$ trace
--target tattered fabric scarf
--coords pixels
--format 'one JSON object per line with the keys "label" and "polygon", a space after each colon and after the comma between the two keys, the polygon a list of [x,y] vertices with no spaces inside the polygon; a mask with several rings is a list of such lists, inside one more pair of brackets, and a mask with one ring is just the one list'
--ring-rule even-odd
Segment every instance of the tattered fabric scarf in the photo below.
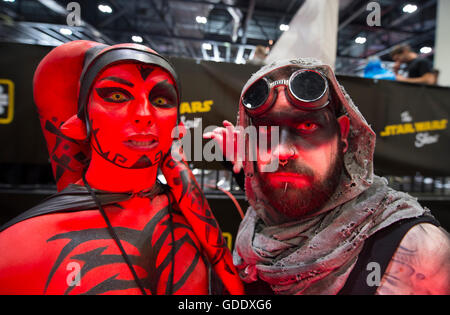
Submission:
{"label": "tattered fabric scarf", "polygon": [[365,240],[376,232],[402,219],[417,217],[423,215],[431,215],[429,210],[422,208],[416,199],[407,194],[395,191],[389,188],[385,179],[375,176],[372,186],[357,197],[329,211],[304,220],[273,226],[268,226],[259,218],[254,208],[249,208],[239,230],[234,257],[234,262],[238,267],[241,277],[246,282],[254,282],[259,278],[270,284],[275,294],[337,294],[344,285],[357,259]]}

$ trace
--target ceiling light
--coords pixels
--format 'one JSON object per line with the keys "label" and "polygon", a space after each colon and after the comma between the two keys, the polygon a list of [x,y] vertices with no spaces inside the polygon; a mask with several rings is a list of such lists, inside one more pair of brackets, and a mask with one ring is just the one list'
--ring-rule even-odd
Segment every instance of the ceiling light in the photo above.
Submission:
{"label": "ceiling light", "polygon": [[73,33],[70,29],[66,28],[62,28],[58,31],[63,35],[69,36],[73,34]]}
{"label": "ceiling light", "polygon": [[16,1],[14,0],[3,0],[4,2],[8,2],[12,3]]}
{"label": "ceiling light", "polygon": [[212,49],[212,45],[209,43],[203,43],[202,46],[203,49],[206,50],[210,50]]}
{"label": "ceiling light", "polygon": [[431,53],[433,49],[431,47],[425,46],[421,48],[420,51],[422,54],[427,54]]}
{"label": "ceiling light", "polygon": [[364,37],[358,37],[355,39],[355,43],[359,44],[363,44],[366,43],[367,39]]}
{"label": "ceiling light", "polygon": [[143,38],[140,36],[135,35],[133,36],[132,37],[132,41],[136,43],[141,43],[143,42]]}
{"label": "ceiling light", "polygon": [[102,13],[111,14],[113,12],[112,8],[108,5],[99,4],[98,8]]}
{"label": "ceiling light", "polygon": [[414,12],[418,9],[417,5],[410,4],[406,4],[403,8],[403,12],[405,13],[409,13],[410,14]]}
{"label": "ceiling light", "polygon": [[196,22],[200,24],[206,24],[207,22],[207,18],[203,16],[197,16],[196,18]]}
{"label": "ceiling light", "polygon": [[283,24],[282,23],[279,27],[280,30],[284,32],[285,31],[289,30],[289,25]]}

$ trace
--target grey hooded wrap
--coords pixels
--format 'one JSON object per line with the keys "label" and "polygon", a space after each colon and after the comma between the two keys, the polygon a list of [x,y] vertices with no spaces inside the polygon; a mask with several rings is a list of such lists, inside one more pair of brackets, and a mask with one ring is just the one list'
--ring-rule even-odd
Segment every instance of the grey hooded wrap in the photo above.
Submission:
{"label": "grey hooded wrap", "polygon": [[[268,283],[276,294],[336,294],[341,290],[354,266],[366,239],[378,231],[402,219],[431,215],[428,209],[424,209],[413,197],[405,193],[395,191],[388,187],[386,180],[373,174],[373,158],[376,136],[349,96],[338,82],[331,68],[315,59],[308,58],[276,62],[263,67],[251,77],[244,87],[243,91],[254,82],[275,69],[288,66],[294,66],[304,69],[316,69],[327,76],[333,98],[339,102],[350,119],[349,147],[344,156],[344,166],[337,189],[323,207],[298,221],[280,224],[278,219],[280,215],[270,204],[261,191],[258,181],[254,177],[254,162],[244,162],[246,193],[250,206],[240,226],[233,255],[234,261],[244,282],[250,283],[260,279]],[[239,105],[238,126],[245,128],[251,124],[243,105]]]}

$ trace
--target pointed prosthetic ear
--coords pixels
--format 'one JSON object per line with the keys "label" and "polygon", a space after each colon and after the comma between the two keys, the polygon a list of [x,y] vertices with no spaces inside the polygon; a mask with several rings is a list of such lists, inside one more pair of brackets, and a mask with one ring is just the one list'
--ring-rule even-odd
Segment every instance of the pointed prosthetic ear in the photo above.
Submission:
{"label": "pointed prosthetic ear", "polygon": [[75,115],[70,118],[62,125],[61,125],[60,129],[63,134],[68,137],[77,140],[85,140],[87,137],[87,133],[85,124],[79,119],[77,115]]}
{"label": "pointed prosthetic ear", "polygon": [[348,149],[348,138],[350,127],[350,121],[348,116],[342,115],[344,116],[339,117],[337,120],[340,127],[341,135],[341,140],[344,144],[343,154],[344,153],[346,153]]}

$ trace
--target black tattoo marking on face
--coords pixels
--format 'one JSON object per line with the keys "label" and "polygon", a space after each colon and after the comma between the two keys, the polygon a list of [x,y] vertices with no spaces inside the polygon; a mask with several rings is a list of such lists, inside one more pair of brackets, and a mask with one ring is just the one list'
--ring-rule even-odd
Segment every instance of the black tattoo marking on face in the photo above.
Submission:
{"label": "black tattoo marking on face", "polygon": [[[94,143],[91,142],[91,147],[102,157],[106,160],[119,167],[127,169],[141,169],[150,167],[156,165],[161,159],[163,155],[162,151],[158,151],[155,155],[154,162],[145,154],[140,157],[132,166],[129,167],[122,165],[128,161],[128,159],[119,153],[116,153],[112,159],[109,159],[110,151],[105,152],[102,148],[99,141],[97,135],[100,129],[94,129],[92,132],[92,138],[94,139]],[[90,123],[92,127],[93,122],[91,119]]]}
{"label": "black tattoo marking on face", "polygon": [[153,106],[161,108],[172,108],[177,106],[177,95],[175,87],[169,83],[167,79],[156,84],[152,89],[149,94],[149,100]]}
{"label": "black tattoo marking on face", "polygon": [[148,77],[154,70],[154,68],[142,65],[138,65],[138,69],[143,80],[145,81]]}
{"label": "black tattoo marking on face", "polygon": [[139,160],[134,163],[130,168],[133,169],[138,169],[145,168],[149,166],[153,165],[151,161],[146,155],[142,155],[139,159]]}
{"label": "black tattoo marking on face", "polygon": [[127,102],[134,99],[133,95],[128,91],[125,89],[118,87],[105,87],[101,88],[97,88],[95,89],[98,95],[105,101],[111,103],[118,103],[118,104]]}
{"label": "black tattoo marking on face", "polygon": [[330,143],[340,136],[340,127],[336,118],[328,108],[313,112],[306,112],[295,109],[284,109],[281,111],[273,111],[271,110],[260,117],[252,118],[253,124],[257,127],[267,127],[267,136],[270,140],[270,131],[272,126],[278,126],[280,131],[280,140],[285,140],[293,143],[303,150],[309,150],[317,148],[325,144]]}
{"label": "black tattoo marking on face", "polygon": [[[151,294],[156,294],[160,278],[166,269],[170,270],[169,279],[173,279],[172,269],[168,267],[172,264],[171,249],[157,266],[158,255],[167,240],[171,241],[171,234],[168,207],[164,207],[149,221],[142,231],[123,227],[114,228],[120,240],[129,243],[139,250],[139,255],[128,255],[133,265],[138,266],[147,271],[145,277],[141,279],[145,289],[150,290]],[[96,228],[57,234],[46,241],[50,242],[61,240],[70,240],[67,244],[63,247],[48,276],[44,291],[46,292],[56,272],[66,258],[79,246],[89,241],[104,240],[111,240],[110,234],[106,228]],[[76,255],[70,256],[71,259],[83,262],[83,266],[80,272],[80,279],[82,284],[84,275],[97,268],[119,263],[126,264],[121,254],[103,254],[109,246],[100,246],[92,250]],[[202,258],[200,250],[187,233],[182,238],[167,244],[174,247],[175,255],[186,243],[194,248],[195,254],[191,262],[182,275],[173,285],[173,292],[168,292],[168,285],[165,293],[175,293],[186,283]],[[89,295],[100,294],[110,291],[138,288],[134,279],[130,280],[118,279],[116,274],[91,288],[83,294]],[[180,228],[187,229],[192,232],[192,227],[175,221],[172,225],[174,229]],[[155,241],[153,233],[158,224],[165,229]],[[64,294],[68,294],[76,287],[68,287]],[[182,215],[177,210],[175,214]]]}
{"label": "black tattoo marking on face", "polygon": [[122,155],[118,153],[117,152],[112,160],[112,162],[116,163],[117,159],[119,163],[125,163],[128,159]]}
{"label": "black tattoo marking on face", "polygon": [[100,82],[106,80],[111,81],[125,85],[130,87],[134,87],[134,84],[131,82],[121,78],[117,77],[109,76],[111,77],[105,77],[98,81]]}

